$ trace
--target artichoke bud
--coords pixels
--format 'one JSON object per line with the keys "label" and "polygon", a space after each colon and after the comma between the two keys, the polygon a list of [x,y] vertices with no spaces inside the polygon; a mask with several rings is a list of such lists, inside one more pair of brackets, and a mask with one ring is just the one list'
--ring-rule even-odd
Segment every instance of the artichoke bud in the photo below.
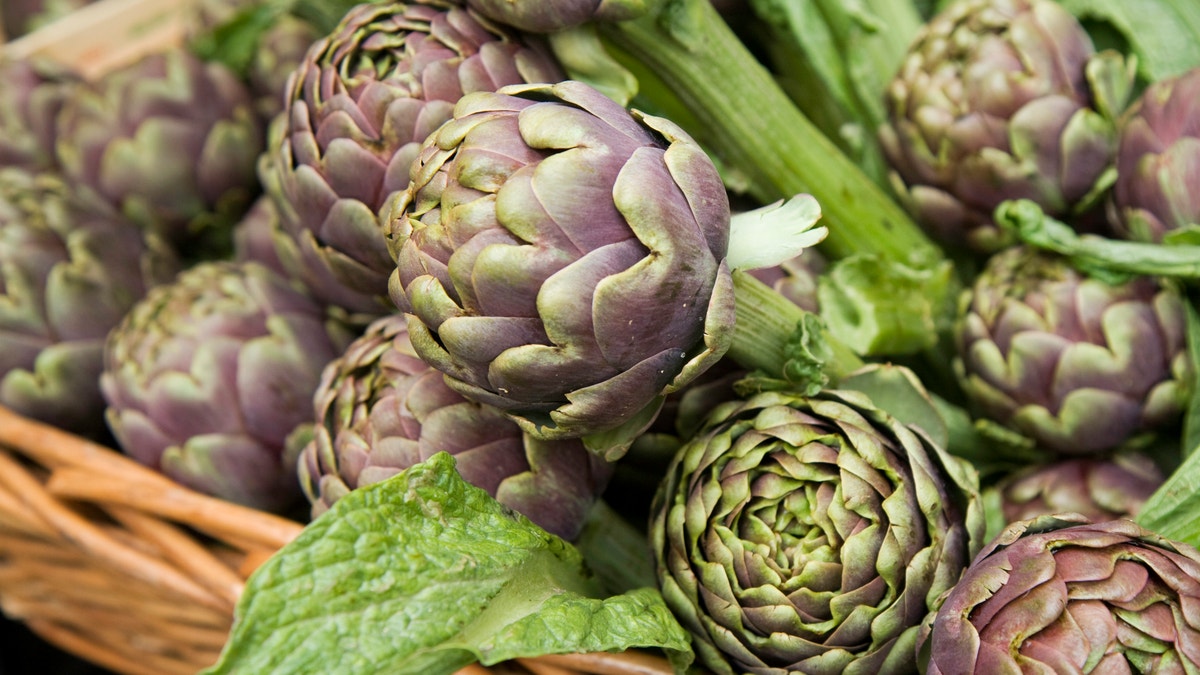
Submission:
{"label": "artichoke bud", "polygon": [[299,425],[312,422],[312,399],[325,365],[341,353],[352,336],[328,320],[321,305],[260,263],[202,262],[180,273],[172,283],[155,288],[142,299],[107,337],[100,386],[107,404],[106,419],[122,450],[134,459],[199,492],[263,510],[284,511],[302,498],[296,475],[295,441],[288,439]]}
{"label": "artichoke bud", "polygon": [[659,488],[649,529],[663,597],[690,634],[698,657],[713,673],[908,673],[916,670],[915,642],[923,617],[937,609],[940,596],[952,587],[983,542],[984,518],[975,474],[968,464],[949,455],[918,428],[901,423],[858,392],[830,389],[812,397],[774,390],[716,406],[702,429],[678,451]]}
{"label": "artichoke bud", "polygon": [[1122,673],[1191,673],[1200,669],[1200,629],[1191,610],[1200,598],[1200,553],[1188,545],[1163,538],[1125,519],[1091,523],[1077,513],[1019,521],[1009,526],[978,555],[936,613],[922,628],[918,646],[921,672],[933,675],[1029,672]]}
{"label": "artichoke bud", "polygon": [[323,302],[375,317],[395,310],[388,299],[388,276],[395,265],[380,229],[379,214],[391,196],[407,188],[410,167],[423,140],[451,117],[454,104],[464,93],[494,90],[504,85],[562,80],[561,71],[542,44],[447,2],[432,0],[420,3],[367,3],[350,10],[330,34],[313,43],[285,85],[282,119],[271,127],[268,151],[258,166],[265,191],[276,201],[284,231],[294,240],[295,257],[304,262],[301,275]]}
{"label": "artichoke bud", "polygon": [[225,256],[228,252],[231,228],[249,207],[260,189],[254,170],[264,144],[262,124],[253,111],[251,95],[231,70],[218,63],[204,63],[181,47],[151,54],[128,66],[108,73],[89,87],[82,87],[64,106],[58,122],[57,154],[67,178],[77,190],[86,190],[104,200],[147,229],[166,239],[190,260]]}
{"label": "artichoke bud", "polygon": [[107,334],[151,287],[171,279],[180,266],[169,246],[142,231],[103,204],[83,199],[71,192],[58,177],[9,166],[0,170],[0,403],[18,413],[97,440],[105,438],[104,404],[98,384],[102,363],[102,348]]}
{"label": "artichoke bud", "polygon": [[880,142],[893,171],[892,182],[903,203],[934,237],[948,245],[988,253],[1011,243],[1010,235],[996,226],[991,215],[996,206],[1007,200],[1029,198],[1054,217],[1069,218],[1079,229],[1097,229],[1103,225],[1103,210],[1092,209],[1112,178],[1111,168],[1116,148],[1116,128],[1112,116],[1132,87],[1134,72],[1112,52],[1097,56],[1089,35],[1072,15],[1052,0],[958,0],[933,18],[917,37],[885,94],[888,119],[879,131]]}
{"label": "artichoke bud", "polygon": [[1120,128],[1117,158],[1118,176],[1108,204],[1109,218],[1118,234],[1130,239],[1159,242],[1170,232],[1200,226],[1200,188],[1195,167],[1200,160],[1200,133],[1193,121],[1200,116],[1200,67],[1179,75],[1152,83],[1126,113]]}
{"label": "artichoke bud", "polygon": [[[447,376],[448,385],[468,398],[503,409],[529,433],[549,439],[588,436],[654,420],[645,411],[713,365],[729,347],[733,321],[732,277],[725,263],[730,217],[726,191],[711,161],[688,135],[666,120],[631,113],[585,84],[568,81],[557,84],[518,86],[464,96],[456,107],[455,117],[427,140],[412,171],[413,182],[393,207],[386,228],[397,261],[391,286],[395,303],[409,313],[409,331],[416,353]],[[597,448],[614,459],[624,448]]]}
{"label": "artichoke bud", "polygon": [[72,70],[47,59],[32,57],[19,59],[0,56],[0,166],[15,166],[37,171],[55,169],[58,163],[55,155],[56,119],[63,106],[80,79]]}
{"label": "artichoke bud", "polygon": [[1064,258],[1025,247],[1015,247],[992,256],[972,287],[962,295],[955,331],[957,354],[953,363],[965,395],[980,416],[995,421],[1033,440],[1040,447],[1062,455],[1093,455],[1114,449],[1141,434],[1155,432],[1177,422],[1186,399],[1190,372],[1185,345],[1185,305],[1179,291],[1150,277],[1136,277],[1117,284],[1080,273]]}
{"label": "artichoke bud", "polygon": [[312,505],[312,516],[318,516],[343,495],[356,488],[383,480],[442,451],[455,455],[457,469],[465,480],[486,490],[501,503],[522,514],[550,532],[569,540],[575,538],[612,473],[612,466],[588,451],[579,440],[545,441],[525,436],[519,427],[494,408],[469,401],[446,386],[441,373],[429,367],[417,355],[410,342],[404,316],[394,315],[378,319],[339,357],[326,367],[314,397],[315,423],[312,441],[305,447],[299,467],[300,482]]}

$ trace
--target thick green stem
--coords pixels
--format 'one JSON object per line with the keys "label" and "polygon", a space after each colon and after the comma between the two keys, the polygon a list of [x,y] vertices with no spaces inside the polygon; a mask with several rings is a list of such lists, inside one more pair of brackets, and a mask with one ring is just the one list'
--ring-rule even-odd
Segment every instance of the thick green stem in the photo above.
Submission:
{"label": "thick green stem", "polygon": [[839,258],[856,253],[875,253],[910,264],[923,264],[942,257],[942,252],[892,199],[805,117],[706,0],[666,0],[655,12],[635,21],[602,25],[601,32],[614,46],[657,73],[693,114],[698,124],[687,130],[725,165],[745,176],[750,194],[767,202],[807,192],[819,200],[831,233],[821,247],[830,257]]}
{"label": "thick green stem", "polygon": [[[790,346],[794,344],[798,327],[806,318],[814,316],[748,273],[739,271],[733,273],[735,296],[735,322],[733,340],[727,356],[749,370],[760,370],[774,377],[782,376],[784,365],[795,356],[790,353]],[[845,375],[865,365],[861,358],[822,327],[819,335],[813,337],[819,339],[827,351],[821,367],[822,371],[834,384]]]}
{"label": "thick green stem", "polygon": [[607,592],[616,595],[636,588],[656,586],[657,581],[653,560],[650,555],[645,532],[633,526],[604,501],[600,500],[594,505],[580,534],[574,542],[584,555],[590,568]]}

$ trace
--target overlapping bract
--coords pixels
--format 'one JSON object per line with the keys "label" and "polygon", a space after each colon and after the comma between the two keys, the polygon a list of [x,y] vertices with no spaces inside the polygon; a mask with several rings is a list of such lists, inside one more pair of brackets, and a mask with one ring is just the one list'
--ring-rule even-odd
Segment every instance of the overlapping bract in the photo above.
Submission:
{"label": "overlapping bract", "polygon": [[21,414],[88,437],[104,436],[104,404],[98,384],[106,335],[150,287],[171,280],[179,266],[170,249],[102,205],[77,199],[58,178],[10,167],[0,170],[0,403]]}
{"label": "overlapping bract", "polygon": [[576,437],[611,429],[634,420],[720,358],[729,345],[733,321],[732,279],[724,262],[730,214],[725,189],[710,159],[682,130],[664,119],[630,113],[585,84],[570,81],[552,85],[517,86],[463,97],[453,119],[428,139],[414,168],[412,184],[394,206],[388,233],[398,262],[391,283],[393,301],[410,313],[409,330],[417,354],[447,375],[449,385],[465,397],[505,410],[528,432],[547,438]]}
{"label": "overlapping bract", "polygon": [[264,187],[276,200],[285,230],[297,245],[288,263],[296,277],[326,276],[335,280],[334,286],[309,282],[323,300],[351,311],[379,315],[393,310],[387,299],[387,279],[394,267],[376,215],[391,194],[404,190],[421,142],[450,117],[455,103],[466,92],[494,90],[506,84],[562,80],[561,72],[548,54],[508,30],[483,21],[468,10],[435,0],[423,3],[381,3],[361,5],[348,13],[332,34],[314,44],[288,83],[284,116],[271,133],[270,151],[259,167]]}
{"label": "overlapping bract", "polygon": [[36,57],[21,59],[0,57],[0,166],[14,166],[34,170],[50,170],[57,165],[55,150],[57,116],[74,86],[79,83],[79,78],[69,69],[54,62]]}
{"label": "overlapping bract", "polygon": [[[243,214],[259,190],[254,168],[264,145],[262,125],[254,112],[250,95],[232,71],[217,63],[206,63],[181,48],[152,54],[109,74],[73,95],[59,116],[57,151],[65,175],[78,189],[88,189],[132,219],[176,245],[190,259],[226,253],[220,246],[228,243],[228,229]],[[214,247],[203,256],[193,248],[201,243]]]}
{"label": "overlapping bract", "polygon": [[1026,468],[1007,477],[996,487],[1000,500],[1001,513],[1008,523],[1049,515],[1068,513],[1080,514],[1095,522],[1134,517],[1146,501],[1165,480],[1163,473],[1147,455],[1133,453],[1122,453],[1112,457],[1089,457],[1065,459]]}
{"label": "overlapping bract", "polygon": [[1066,516],[1013,523],[980,553],[922,634],[921,661],[927,675],[949,675],[1042,672],[1071,673],[1192,673],[1200,671],[1200,617],[1196,610],[1200,597],[1200,553],[1186,545],[1164,539],[1124,519],[1089,525],[1084,518]]}
{"label": "overlapping bract", "polygon": [[1116,285],[1080,274],[1064,259],[1019,246],[993,256],[968,293],[963,294],[956,331],[957,355],[954,364],[968,401],[984,416],[1020,432],[1048,450],[1067,455],[1096,454],[1116,447],[1137,433],[1157,429],[1177,419],[1186,397],[1189,366],[1184,345],[1185,308],[1179,293],[1144,276]]}
{"label": "overlapping bract", "polygon": [[813,399],[772,391],[716,408],[706,427],[678,453],[657,496],[649,533],[664,598],[685,627],[703,664],[718,675],[808,673],[909,673],[915,669],[917,627],[943,592],[952,587],[982,543],[984,525],[974,471],[933,444],[922,432],[899,423],[859,393],[828,390]]}
{"label": "overlapping bract", "polygon": [[553,33],[566,30],[591,21],[620,21],[636,19],[647,11],[651,3],[647,0],[557,0],[553,2],[542,0],[466,0],[468,5],[481,14],[501,23],[534,33]]}
{"label": "overlapping bract", "polygon": [[348,491],[387,478],[442,451],[455,455],[457,471],[468,481],[552,533],[570,540],[577,535],[591,508],[611,476],[612,466],[586,449],[579,440],[541,441],[524,435],[518,426],[491,407],[468,401],[446,386],[440,373],[421,361],[411,346],[402,314],[377,319],[341,356],[327,367],[314,399],[316,427],[313,441],[306,447],[299,467],[301,482],[317,516]]}
{"label": "overlapping bract", "polygon": [[[996,249],[1007,237],[992,222],[992,210],[1005,199],[1029,198],[1037,202],[1048,213],[1062,218],[1082,207],[1111,164],[1116,142],[1115,125],[1091,107],[1092,95],[1085,71],[1095,49],[1089,37],[1073,16],[1052,0],[958,0],[933,18],[916,38],[900,70],[885,92],[888,121],[880,131],[880,141],[894,173],[896,187],[907,207],[930,233],[946,244],[986,251]],[[1106,68],[1104,77],[1126,77]]]}
{"label": "overlapping bract", "polygon": [[1116,231],[1126,237],[1147,241],[1160,241],[1168,232],[1189,226],[1200,226],[1200,192],[1197,181],[1200,170],[1200,69],[1193,69],[1181,75],[1152,83],[1129,110],[1121,125],[1117,155],[1118,174],[1109,204],[1110,218]]}
{"label": "overlapping bract", "polygon": [[111,333],[106,344],[101,388],[108,405],[107,420],[121,448],[136,460],[197,491],[263,510],[284,510],[302,497],[296,474],[297,447],[288,440],[295,429],[312,418],[312,399],[325,365],[339,355],[349,342],[349,334],[327,321],[320,305],[264,266],[253,263],[203,262],[184,271],[170,284],[154,288]]}

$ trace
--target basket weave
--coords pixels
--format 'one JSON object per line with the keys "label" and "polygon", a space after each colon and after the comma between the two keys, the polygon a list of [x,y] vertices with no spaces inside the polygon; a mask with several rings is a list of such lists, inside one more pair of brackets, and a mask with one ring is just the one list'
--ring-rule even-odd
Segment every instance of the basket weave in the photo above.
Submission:
{"label": "basket weave", "polygon": [[[216,661],[230,631],[234,608],[248,575],[264,560],[297,535],[304,527],[299,523],[196,493],[104,446],[33,421],[0,406],[0,610],[60,648],[113,671],[135,675],[193,674]],[[664,658],[643,652],[547,656],[486,668],[472,665],[459,675],[526,673],[537,675],[665,675],[673,672]]]}

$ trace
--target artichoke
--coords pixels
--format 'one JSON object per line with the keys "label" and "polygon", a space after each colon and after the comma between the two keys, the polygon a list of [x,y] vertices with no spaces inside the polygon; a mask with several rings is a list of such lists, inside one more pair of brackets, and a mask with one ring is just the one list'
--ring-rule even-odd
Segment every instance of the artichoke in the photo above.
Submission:
{"label": "artichoke", "polygon": [[651,3],[647,0],[559,0],[552,2],[541,0],[467,0],[467,4],[474,10],[495,21],[532,33],[556,33],[591,21],[622,21],[635,19],[647,12]]}
{"label": "artichoke", "polygon": [[105,347],[101,388],[107,404],[107,421],[121,448],[132,458],[197,491],[259,509],[281,512],[302,498],[295,472],[301,437],[288,438],[312,417],[312,399],[325,365],[340,354],[353,336],[326,320],[321,305],[261,264],[217,261],[200,263],[181,273],[173,283],[152,289],[110,334]]}
{"label": "artichoke", "polygon": [[0,169],[0,402],[15,412],[97,440],[105,434],[104,405],[98,383],[103,363],[103,346],[107,334],[150,287],[170,280],[179,267],[169,247],[142,232],[102,204],[88,202],[71,193],[58,177],[10,167]]}
{"label": "artichoke", "polygon": [[662,591],[670,608],[691,633],[698,658],[717,675],[808,673],[906,673],[915,670],[915,644],[921,620],[935,608],[938,596],[953,586],[982,542],[984,523],[974,471],[932,442],[920,429],[901,424],[857,392],[829,390],[810,398],[784,392],[767,392],[717,407],[704,428],[678,452],[657,494],[649,533]]}
{"label": "artichoke", "polygon": [[981,415],[1023,434],[1048,450],[1065,455],[1087,455],[1114,449],[1137,434],[1156,430],[1178,419],[1186,396],[1189,369],[1184,340],[1186,307],[1178,292],[1146,276],[1115,284],[1081,274],[1063,258],[1017,246],[993,256],[961,299],[955,331],[957,353],[953,364],[967,399]]}
{"label": "artichoke", "polygon": [[272,130],[270,148],[259,169],[264,186],[279,207],[285,231],[294,239],[299,259],[293,262],[296,276],[326,276],[339,282],[330,289],[311,281],[323,300],[356,313],[380,315],[394,310],[388,299],[387,278],[395,266],[378,224],[378,211],[392,194],[405,189],[420,143],[451,116],[454,102],[466,92],[494,90],[504,84],[562,80],[561,72],[547,54],[500,27],[482,21],[466,9],[432,0],[424,3],[382,3],[361,5],[347,14],[332,34],[314,44],[288,84],[281,128]]}
{"label": "artichoke", "polygon": [[980,553],[922,632],[919,658],[927,675],[983,673],[1193,673],[1200,670],[1200,622],[1194,610],[1200,600],[1200,553],[1187,545],[1164,539],[1125,519],[1089,524],[1085,518],[1077,515],[1017,522],[1008,527]]}
{"label": "artichoke", "polygon": [[409,341],[405,318],[400,314],[377,319],[339,358],[327,366],[314,398],[316,427],[313,441],[306,446],[299,467],[301,483],[312,504],[314,518],[349,490],[383,480],[444,450],[456,456],[456,466],[463,478],[550,532],[571,541],[575,538],[612,472],[612,466],[589,452],[578,440],[542,441],[524,435],[519,427],[493,408],[466,400],[446,386],[441,375],[418,358]]}
{"label": "artichoke", "polygon": [[1116,159],[1118,174],[1109,202],[1109,217],[1115,231],[1125,237],[1147,241],[1160,241],[1166,233],[1181,228],[1200,225],[1200,186],[1197,182],[1195,167],[1200,160],[1200,67],[1180,75],[1152,83],[1128,111],[1122,122]]}
{"label": "artichoke", "polygon": [[[648,424],[664,398],[719,360],[730,344],[734,312],[731,275],[725,263],[730,215],[725,188],[712,162],[688,135],[668,120],[630,112],[585,84],[569,81],[556,84],[519,86],[465,95],[456,106],[454,119],[427,140],[413,169],[411,186],[392,204],[386,227],[397,261],[391,281],[392,299],[410,315],[408,332],[419,356],[446,375],[449,386],[469,399],[503,409],[529,433],[553,440]],[[624,447],[596,449],[618,456]]]}
{"label": "artichoke", "polygon": [[240,262],[258,262],[284,277],[289,277],[289,273],[280,256],[278,237],[283,236],[280,228],[278,212],[272,200],[264,195],[258,198],[244,216],[235,226],[233,232],[233,260]]}
{"label": "artichoke", "polygon": [[1165,479],[1160,469],[1148,456],[1136,453],[1122,453],[1110,458],[1089,457],[1066,459],[1028,467],[1004,478],[996,488],[1005,524],[1046,515],[1077,513],[1095,522],[1133,517]]}
{"label": "artichoke", "polygon": [[[907,207],[931,235],[948,245],[990,251],[1000,247],[1008,238],[992,221],[992,210],[1004,200],[1022,198],[1034,199],[1050,216],[1069,217],[1093,206],[1114,157],[1117,133],[1109,115],[1093,110],[1094,98],[1086,72],[1096,52],[1088,35],[1073,16],[1052,0],[958,0],[934,17],[919,33],[885,95],[888,120],[879,133],[881,144],[893,172],[893,184]],[[1127,90],[1130,73],[1123,68],[1095,68],[1106,90]]]}
{"label": "artichoke", "polygon": [[15,166],[35,170],[52,170],[58,165],[55,155],[56,119],[65,102],[80,79],[69,68],[39,57],[21,59],[0,57],[0,166]]}
{"label": "artichoke", "polygon": [[87,189],[105,199],[130,218],[165,238],[192,259],[227,254],[229,231],[260,190],[254,168],[264,146],[262,125],[255,114],[249,93],[232,71],[220,64],[202,62],[181,47],[153,54],[103,77],[91,87],[79,88],[61,111],[58,128],[57,153],[66,177],[79,189]]}

